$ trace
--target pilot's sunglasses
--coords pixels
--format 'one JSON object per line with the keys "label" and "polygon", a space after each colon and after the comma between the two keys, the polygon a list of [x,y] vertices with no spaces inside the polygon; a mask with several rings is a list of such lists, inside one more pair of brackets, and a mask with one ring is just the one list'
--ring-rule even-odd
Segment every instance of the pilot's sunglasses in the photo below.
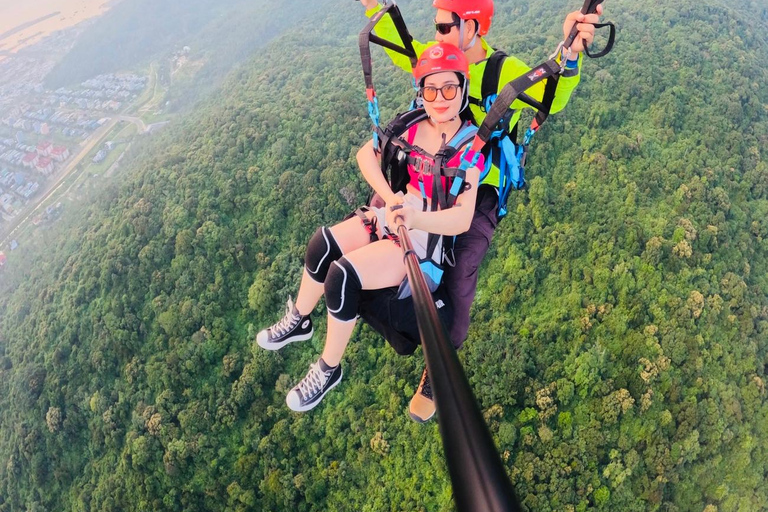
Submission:
{"label": "pilot's sunglasses", "polygon": [[454,26],[459,26],[460,21],[455,21],[448,23],[439,23],[435,22],[435,27],[436,31],[443,35],[449,34]]}
{"label": "pilot's sunglasses", "polygon": [[422,98],[428,102],[432,102],[436,100],[438,91],[442,94],[443,98],[448,101],[453,100],[456,96],[459,88],[459,84],[446,84],[439,88],[432,86],[423,86],[421,89]]}

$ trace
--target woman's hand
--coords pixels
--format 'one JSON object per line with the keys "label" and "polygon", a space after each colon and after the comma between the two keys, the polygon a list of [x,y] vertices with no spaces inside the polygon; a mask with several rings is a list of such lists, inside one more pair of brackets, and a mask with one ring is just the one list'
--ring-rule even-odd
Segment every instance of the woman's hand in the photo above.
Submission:
{"label": "woman's hand", "polygon": [[591,14],[585,15],[578,11],[571,12],[567,16],[563,26],[564,40],[567,39],[570,34],[572,27],[576,24],[579,31],[571,46],[571,59],[575,59],[580,51],[581,52],[592,43],[595,33],[595,27],[591,24],[599,22],[599,17],[603,11],[602,5],[597,5],[597,14]]}
{"label": "woman's hand", "polygon": [[396,205],[387,205],[386,210],[386,222],[392,231],[397,231],[398,223],[401,222],[405,225],[407,229],[411,229],[416,211],[408,205],[402,204],[403,203]]}
{"label": "woman's hand", "polygon": [[403,204],[404,200],[404,196],[401,194],[396,194],[393,192],[389,193],[384,199],[388,208],[394,206]]}

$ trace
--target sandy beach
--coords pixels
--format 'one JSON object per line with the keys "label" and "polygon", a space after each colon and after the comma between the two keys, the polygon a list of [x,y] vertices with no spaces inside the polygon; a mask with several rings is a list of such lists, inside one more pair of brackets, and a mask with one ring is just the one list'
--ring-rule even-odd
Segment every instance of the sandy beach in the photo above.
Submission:
{"label": "sandy beach", "polygon": [[110,0],[38,0],[34,2],[0,2],[0,60],[4,59],[9,53],[15,53],[25,47],[34,44],[53,32],[70,27],[85,20],[99,15],[107,10]]}

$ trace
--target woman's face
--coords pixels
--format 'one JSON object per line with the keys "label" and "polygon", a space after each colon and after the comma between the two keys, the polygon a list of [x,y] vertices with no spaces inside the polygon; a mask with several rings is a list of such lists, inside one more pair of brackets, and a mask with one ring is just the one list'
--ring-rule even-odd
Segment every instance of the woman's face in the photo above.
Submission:
{"label": "woman's face", "polygon": [[459,115],[462,102],[463,92],[459,85],[460,81],[456,73],[449,71],[432,74],[426,77],[422,86],[422,95],[424,108],[432,120],[437,123],[446,122],[451,120]]}

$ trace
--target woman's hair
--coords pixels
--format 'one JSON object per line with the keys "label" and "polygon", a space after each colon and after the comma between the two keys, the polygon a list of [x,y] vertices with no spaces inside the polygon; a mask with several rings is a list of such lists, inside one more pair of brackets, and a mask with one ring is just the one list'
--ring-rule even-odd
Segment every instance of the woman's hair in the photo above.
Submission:
{"label": "woman's hair", "polygon": [[[470,104],[468,100],[469,88],[469,83],[466,79],[463,74],[456,72],[461,87],[462,93],[462,97],[463,98],[467,98],[466,102],[466,106],[460,111],[459,116],[462,122],[469,122],[477,127],[477,124],[473,114],[470,108]],[[463,104],[466,100],[462,99]]]}

